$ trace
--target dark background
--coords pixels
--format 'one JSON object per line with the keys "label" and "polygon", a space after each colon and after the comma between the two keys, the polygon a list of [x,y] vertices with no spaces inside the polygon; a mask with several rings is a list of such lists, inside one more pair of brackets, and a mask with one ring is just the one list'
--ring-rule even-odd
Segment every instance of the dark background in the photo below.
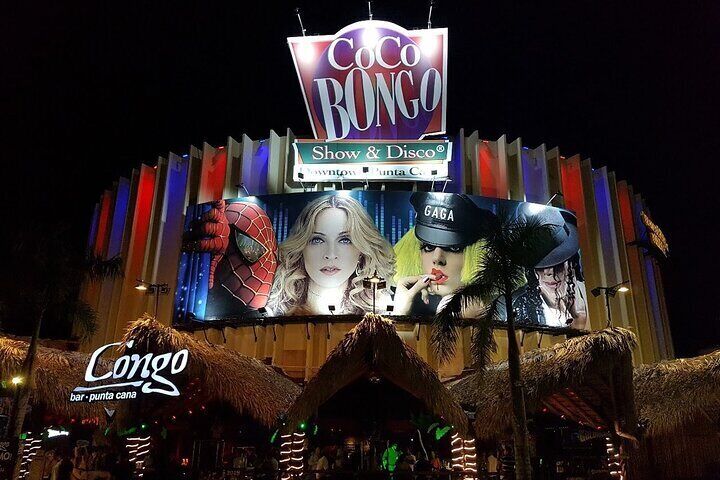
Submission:
{"label": "dark background", "polygon": [[[0,85],[3,239],[12,239],[18,229],[32,231],[39,224],[57,220],[69,226],[69,240],[82,250],[94,204],[104,188],[142,162],[151,163],[170,150],[183,154],[190,144],[224,144],[226,136],[264,138],[272,128],[281,134],[288,126],[298,135],[311,133],[285,37],[300,35],[293,8],[301,5],[308,34],[332,34],[349,23],[368,18],[366,1],[279,1],[182,5],[178,3],[78,2],[31,3],[5,10],[0,18]],[[433,26],[450,28],[448,131],[478,129],[482,138],[522,136],[524,145],[559,146],[563,155],[582,154],[598,166],[607,165],[645,197],[656,222],[665,230],[672,256],[664,268],[672,330],[678,356],[686,356],[720,344],[718,261],[718,206],[716,180],[719,174],[717,122],[720,104],[720,4],[710,2],[552,1],[440,2],[434,11]],[[427,26],[427,2],[375,1],[374,18],[392,21],[410,29]]]}

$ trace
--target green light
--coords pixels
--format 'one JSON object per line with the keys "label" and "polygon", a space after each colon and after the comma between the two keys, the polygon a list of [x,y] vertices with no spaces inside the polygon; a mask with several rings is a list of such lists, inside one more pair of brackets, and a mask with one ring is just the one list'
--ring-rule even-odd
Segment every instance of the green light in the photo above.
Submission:
{"label": "green light", "polygon": [[148,425],[146,423],[142,423],[144,424],[141,424],[141,429],[144,430],[148,428]]}
{"label": "green light", "polygon": [[440,440],[443,437],[450,431],[452,427],[451,426],[447,426],[443,428],[437,428],[435,431],[435,436],[436,440]]}
{"label": "green light", "polygon": [[279,434],[279,429],[272,434],[270,441],[271,444],[275,442],[277,438],[278,432]]}
{"label": "green light", "polygon": [[316,424],[313,429],[313,435],[317,435],[318,431],[318,425]]}
{"label": "green light", "polygon": [[20,433],[19,439],[21,440],[25,440],[27,439],[27,435],[26,433],[22,433],[21,435]]}
{"label": "green light", "polygon": [[307,424],[305,422],[301,422],[299,426],[299,428],[301,431],[305,431],[307,427]]}

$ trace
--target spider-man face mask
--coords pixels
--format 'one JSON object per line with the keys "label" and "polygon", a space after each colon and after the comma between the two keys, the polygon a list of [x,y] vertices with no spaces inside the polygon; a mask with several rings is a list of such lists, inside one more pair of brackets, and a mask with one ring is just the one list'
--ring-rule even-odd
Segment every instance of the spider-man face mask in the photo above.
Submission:
{"label": "spider-man face mask", "polygon": [[269,217],[258,205],[251,203],[239,202],[226,205],[225,215],[230,228],[227,249],[216,270],[213,290],[220,288],[226,290],[245,306],[255,310],[267,304],[277,265],[277,240]]}

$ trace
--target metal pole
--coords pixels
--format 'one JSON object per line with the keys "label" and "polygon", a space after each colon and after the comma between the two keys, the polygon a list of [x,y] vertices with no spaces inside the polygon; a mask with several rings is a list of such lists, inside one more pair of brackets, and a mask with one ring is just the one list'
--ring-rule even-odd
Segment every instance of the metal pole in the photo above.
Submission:
{"label": "metal pole", "polygon": [[373,283],[373,314],[377,313],[376,312],[376,289],[377,287],[375,283]]}
{"label": "metal pole", "polygon": [[610,297],[609,293],[609,289],[605,289],[606,302],[606,306],[608,318],[607,328],[608,327],[612,326],[611,313],[610,305],[609,301]]}
{"label": "metal pole", "polygon": [[155,320],[157,320],[157,316],[159,303],[160,287],[156,285],[155,290],[155,312],[154,317],[155,315]]}

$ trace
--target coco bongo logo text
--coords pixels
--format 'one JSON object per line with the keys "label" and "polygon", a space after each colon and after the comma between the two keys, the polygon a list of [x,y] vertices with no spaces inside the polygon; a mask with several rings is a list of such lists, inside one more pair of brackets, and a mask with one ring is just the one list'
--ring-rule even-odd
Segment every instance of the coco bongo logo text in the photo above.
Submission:
{"label": "coco bongo logo text", "polygon": [[379,21],[362,21],[346,27],[333,36],[297,37],[288,39],[308,111],[316,138],[325,140],[350,139],[418,139],[425,135],[445,132],[447,33],[447,29],[433,29],[408,31],[392,23]]}
{"label": "coco bongo logo text", "polygon": [[[138,394],[159,394],[169,396],[179,396],[180,393],[172,378],[184,371],[188,364],[189,354],[188,349],[159,354],[151,353],[141,354],[128,352],[134,345],[134,339],[126,342],[111,343],[98,348],[92,355],[86,369],[84,379],[88,385],[75,387],[70,394],[70,402],[86,402],[120,400],[137,398]],[[97,373],[99,360],[105,352],[114,347],[123,345],[125,343],[125,354],[115,360],[111,370],[103,373]]]}

